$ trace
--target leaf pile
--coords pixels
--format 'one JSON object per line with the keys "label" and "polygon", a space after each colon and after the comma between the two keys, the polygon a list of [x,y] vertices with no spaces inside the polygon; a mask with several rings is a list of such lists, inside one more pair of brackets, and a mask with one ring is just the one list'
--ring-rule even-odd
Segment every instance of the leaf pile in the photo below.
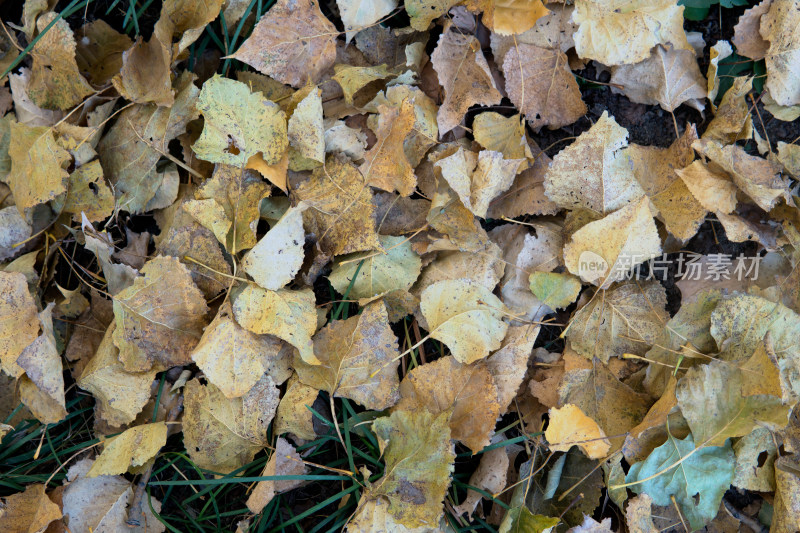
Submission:
{"label": "leaf pile", "polygon": [[[729,527],[730,494],[748,495],[747,508],[734,510],[735,522],[793,532],[800,521],[797,404],[800,399],[800,151],[793,138],[770,138],[762,119],[792,122],[800,115],[800,7],[796,0],[767,0],[741,11],[732,42],[704,43],[684,26],[684,7],[675,0],[542,2],[538,0],[277,1],[262,14],[242,1],[163,2],[150,37],[133,39],[99,19],[74,28],[48,1],[26,1],[21,25],[7,24],[0,126],[0,435],[7,450],[53,446],[48,431],[76,417],[76,399],[93,398],[89,445],[71,448],[51,475],[4,480],[0,531],[171,531],[200,528],[194,520],[172,523],[165,503],[174,487],[190,485],[201,501],[223,483],[242,485],[236,509],[237,532],[281,528],[283,496],[294,490],[317,499],[298,518],[349,531],[457,531],[475,523],[499,531],[613,531],[643,531]],[[710,223],[730,251],[748,251],[731,268],[759,258],[759,276],[678,281],[630,274],[652,259],[697,247]],[[676,136],[670,146],[642,146],[608,109],[588,121],[587,90],[620,93],[629,105],[660,106]],[[750,57],[760,76],[721,74],[725,61]],[[225,30],[225,56],[201,52],[218,30]],[[680,124],[674,113],[687,107],[705,114],[705,122]],[[338,501],[309,481],[348,486]],[[33,436],[19,419],[38,420],[44,432]],[[713,265],[720,255],[706,247],[698,264]],[[560,131],[559,147],[536,144]],[[587,80],[589,73],[607,73],[608,83]],[[701,72],[704,47],[711,48],[708,70]],[[191,465],[190,480],[174,464]]]}

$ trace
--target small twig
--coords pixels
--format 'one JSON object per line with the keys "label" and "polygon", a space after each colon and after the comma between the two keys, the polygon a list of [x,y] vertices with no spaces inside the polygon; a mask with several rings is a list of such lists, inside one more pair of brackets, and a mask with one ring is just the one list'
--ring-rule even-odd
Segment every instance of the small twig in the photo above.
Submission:
{"label": "small twig", "polygon": [[726,510],[732,517],[750,528],[757,533],[769,533],[769,529],[756,520],[735,508],[727,498],[723,498],[723,503]]}

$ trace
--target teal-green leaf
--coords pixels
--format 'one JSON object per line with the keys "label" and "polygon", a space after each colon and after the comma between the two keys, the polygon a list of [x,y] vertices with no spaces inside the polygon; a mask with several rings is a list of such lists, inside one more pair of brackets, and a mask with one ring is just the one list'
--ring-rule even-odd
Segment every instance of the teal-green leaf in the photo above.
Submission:
{"label": "teal-green leaf", "polygon": [[682,441],[670,436],[666,443],[654,450],[645,461],[634,464],[626,477],[626,483],[644,480],[667,469],[659,475],[630,487],[637,494],[644,492],[648,494],[656,505],[665,506],[672,505],[671,497],[674,496],[683,514],[688,520],[692,530],[699,529],[712,520],[717,514],[721,500],[733,480],[735,461],[735,456],[729,441],[725,446],[703,448],[696,451],[692,435]]}

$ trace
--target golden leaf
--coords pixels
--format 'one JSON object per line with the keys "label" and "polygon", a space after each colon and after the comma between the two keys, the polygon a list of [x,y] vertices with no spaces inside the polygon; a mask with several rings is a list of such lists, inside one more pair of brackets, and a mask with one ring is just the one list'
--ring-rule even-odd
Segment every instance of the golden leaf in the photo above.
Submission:
{"label": "golden leaf", "polygon": [[19,123],[12,123],[10,143],[8,150],[11,161],[11,171],[8,176],[7,182],[13,194],[18,209],[23,216],[25,210],[54,199],[66,190],[68,174],[65,168],[71,161],[70,154],[56,143],[51,128],[40,126],[29,126]]}
{"label": "golden leaf", "polygon": [[[294,476],[307,474],[308,470],[301,457],[292,445],[283,438],[278,437],[275,448],[270,458],[264,467],[261,476]],[[250,511],[259,514],[275,495],[291,490],[305,483],[300,479],[274,480],[269,479],[258,482],[245,503]]]}
{"label": "golden leaf", "polygon": [[62,513],[59,505],[50,500],[45,492],[46,486],[42,483],[28,485],[23,492],[13,494],[5,498],[4,512],[0,517],[0,528],[4,531],[10,533],[38,533],[46,530],[51,522],[61,519]]}
{"label": "golden leaf", "polygon": [[123,474],[130,468],[144,465],[157,454],[166,443],[167,433],[167,426],[163,421],[131,427],[114,438],[105,441],[103,452],[99,455],[86,475],[89,478],[105,475]]}
{"label": "golden leaf", "polygon": [[590,459],[599,459],[605,457],[610,449],[610,445],[605,434],[595,421],[582,412],[579,407],[571,404],[566,404],[559,408],[550,408],[549,413],[549,423],[544,435],[551,451],[561,451],[565,452],[575,445],[579,446]]}
{"label": "golden leaf", "polygon": [[359,167],[368,185],[391,192],[396,191],[403,196],[410,196],[415,190],[417,181],[414,171],[405,155],[404,142],[413,129],[415,124],[414,103],[413,98],[406,98],[398,109],[383,106],[379,106],[379,115],[377,128],[375,132],[377,140],[374,146],[364,154],[365,162]]}
{"label": "golden leaf", "polygon": [[10,376],[19,377],[25,371],[17,365],[16,361],[25,348],[37,339],[39,331],[39,319],[35,303],[29,291],[25,275],[21,273],[0,272],[0,292],[2,296],[0,300],[0,360],[4,372]]}
{"label": "golden leaf", "polygon": [[775,103],[782,106],[790,106],[800,104],[800,75],[798,75],[798,64],[800,60],[800,41],[794,29],[800,25],[800,12],[793,0],[773,0],[768,12],[761,17],[760,35],[770,43],[765,59],[767,72],[766,87]]}

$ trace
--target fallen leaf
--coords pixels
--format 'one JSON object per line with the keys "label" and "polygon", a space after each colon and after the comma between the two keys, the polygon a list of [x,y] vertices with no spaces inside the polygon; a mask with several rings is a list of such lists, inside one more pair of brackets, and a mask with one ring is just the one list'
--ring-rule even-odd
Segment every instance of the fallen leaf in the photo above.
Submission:
{"label": "fallen leaf", "polygon": [[73,214],[73,220],[77,222],[81,220],[81,213],[84,213],[90,222],[99,222],[109,217],[114,209],[114,195],[104,179],[103,170],[99,160],[94,160],[75,169],[70,175],[65,196],[57,198],[53,201],[53,208],[59,213],[69,213]]}
{"label": "fallen leaf", "polygon": [[466,280],[447,280],[435,283],[424,290],[421,295],[421,310],[429,326],[430,336],[446,344],[457,361],[468,364],[488,356],[490,351],[499,348],[509,326],[501,319],[506,312],[506,306],[485,287]]}
{"label": "fallen leaf", "polygon": [[569,67],[567,57],[561,50],[544,48],[535,45],[519,43],[508,50],[503,61],[503,70],[505,74],[505,88],[511,101],[525,115],[529,125],[537,131],[543,126],[555,129],[574,123],[588,111],[582,99],[578,85]]}
{"label": "fallen leaf", "polygon": [[45,492],[46,486],[40,482],[26,487],[24,491],[5,497],[4,502],[3,513],[0,517],[0,528],[10,533],[38,533],[46,530],[49,524],[61,518],[62,512],[58,505],[49,499]]}
{"label": "fallen leaf", "polygon": [[501,95],[497,89],[478,41],[475,37],[463,35],[451,30],[443,33],[440,37],[436,48],[431,55],[431,61],[444,90],[445,98],[439,110],[437,118],[439,133],[443,135],[459,125],[468,108],[474,105],[495,105],[500,103]]}
{"label": "fallen leaf", "polygon": [[390,416],[377,419],[373,426],[386,467],[384,476],[370,485],[360,500],[356,516],[368,502],[375,500],[388,500],[388,513],[401,525],[407,528],[426,526],[435,527],[443,511],[443,502],[453,467],[455,456],[450,438],[447,414],[434,415],[424,411],[408,411],[396,410]]}
{"label": "fallen leaf", "polygon": [[11,137],[8,151],[11,161],[11,171],[8,176],[7,182],[13,194],[19,212],[24,215],[25,210],[54,199],[66,190],[66,184],[69,175],[65,169],[71,159],[67,151],[60,147],[56,142],[51,128],[40,126],[29,126],[19,123],[11,123]]}
{"label": "fallen leaf", "polygon": [[679,6],[674,0],[661,0],[644,4],[640,3],[636,0],[620,0],[610,3],[597,0],[576,0],[573,21],[578,24],[578,29],[574,36],[576,51],[579,57],[592,59],[608,66],[637,63],[649,57],[654,46],[670,44],[676,49],[693,50],[686,37],[683,27],[683,6]]}
{"label": "fallen leaf", "polygon": [[498,400],[501,410],[501,414],[507,410],[517,394],[528,370],[528,364],[532,354],[533,346],[539,334],[539,326],[523,325],[525,326],[510,326],[503,342],[503,346],[486,359],[486,366],[491,374],[498,393]]}
{"label": "fallen leaf", "polygon": [[[267,477],[276,476],[297,476],[307,474],[308,470],[301,457],[292,445],[282,438],[278,436],[274,451],[264,467],[261,476]],[[252,512],[258,514],[276,495],[293,489],[303,484],[304,480],[298,479],[272,480],[267,479],[257,483],[246,502],[248,509]]]}
{"label": "fallen leaf", "polygon": [[243,83],[221,77],[217,75],[204,83],[196,104],[197,109],[204,117],[205,121],[202,134],[192,147],[199,158],[216,163],[222,163],[243,168],[250,158],[260,153],[267,164],[277,164],[288,145],[285,115],[278,105],[266,99],[258,92],[254,93]]}
{"label": "fallen leaf", "polygon": [[651,105],[659,104],[664,110],[672,112],[684,103],[701,111],[705,108],[701,102],[707,95],[707,82],[701,73],[693,50],[685,48],[673,49],[658,45],[649,57],[635,64],[626,64],[614,67],[610,83],[620,85],[622,93],[634,102]]}
{"label": "fallen leaf", "polygon": [[464,0],[404,0],[404,5],[409,17],[411,27],[418,31],[427,31],[432,21],[448,12],[451,7],[462,2]]}
{"label": "fallen leaf", "polygon": [[737,441],[733,446],[736,457],[736,464],[734,477],[732,485],[741,489],[762,492],[772,492],[776,490],[775,469],[775,462],[777,458],[777,449],[770,430],[760,426]]}
{"label": "fallen leaf", "polygon": [[108,475],[122,474],[127,472],[129,468],[141,466],[153,458],[166,443],[167,433],[167,426],[163,421],[129,428],[119,435],[105,442],[103,451],[96,459],[86,475],[87,478]]}
{"label": "fallen leaf", "polygon": [[720,62],[729,57],[733,54],[733,50],[729,42],[724,40],[720,40],[709,49],[710,59],[707,75],[708,91],[708,97],[712,110],[716,111],[715,101],[717,97],[720,86],[719,73],[719,68]]}
{"label": "fallen leaf", "polygon": [[302,265],[304,257],[303,247],[305,240],[302,215],[307,206],[303,204],[290,208],[270,230],[244,257],[240,266],[263,288],[271,290],[277,290],[283,287],[293,279]]}
{"label": "fallen leaf", "polygon": [[419,366],[409,372],[400,385],[401,400],[394,408],[394,412],[412,412],[416,413],[429,412],[435,415],[444,414],[445,423],[449,425],[452,438],[461,441],[475,453],[489,444],[496,420],[501,410],[497,398],[497,394],[492,375],[484,364],[466,365],[459,363],[453,356],[447,356],[433,362]]}
{"label": "fallen leaf", "polygon": [[530,29],[537,21],[548,13],[548,9],[543,5],[541,0],[493,0],[488,3],[488,8],[484,12],[484,20],[487,27],[494,32],[504,35],[520,34]]}
{"label": "fallen leaf", "polygon": [[359,315],[343,320],[329,323],[314,336],[314,352],[318,354],[319,364],[308,364],[299,358],[295,358],[294,367],[301,382],[316,389],[326,391],[333,396],[352,399],[367,408],[379,411],[391,407],[399,400],[397,371],[400,353],[397,348],[397,339],[390,327],[385,306],[381,300],[367,305]]}
{"label": "fallen leaf", "polygon": [[3,371],[9,376],[18,377],[25,371],[17,365],[16,361],[25,348],[37,339],[39,332],[39,319],[35,303],[29,292],[25,275],[21,273],[0,272],[0,292],[3,296],[0,302],[0,359]]}
{"label": "fallen leaf", "polygon": [[745,10],[739,18],[737,23],[734,27],[734,34],[732,41],[736,48],[737,54],[756,60],[764,58],[769,50],[770,43],[762,38],[760,31],[762,16],[767,13],[773,0],[762,0],[761,2]]}
{"label": "fallen leaf", "polygon": [[688,166],[682,169],[676,169],[675,171],[698,202],[707,210],[715,212],[730,213],[736,208],[737,202],[736,194],[737,188],[727,175],[714,172],[704,163],[698,160],[693,162]]}
{"label": "fallen leaf", "polygon": [[632,465],[626,477],[626,483],[638,482],[630,488],[636,494],[647,493],[656,505],[667,506],[673,505],[673,497],[679,506],[682,514],[693,529],[701,528],[716,516],[722,498],[733,478],[735,457],[729,443],[721,447],[707,447],[696,449],[694,439],[690,436],[683,440],[670,437],[666,443],[655,449],[645,461]]}
{"label": "fallen leaf", "polygon": [[551,451],[567,451],[574,445],[578,445],[590,459],[598,459],[606,456],[610,448],[610,444],[606,439],[606,435],[596,422],[582,412],[576,405],[566,404],[560,408],[550,408],[549,413],[549,421],[545,436]]}
{"label": "fallen leaf", "polygon": [[380,0],[374,1],[366,0],[337,0],[340,15],[346,31],[346,41],[349,43],[354,36],[361,30],[373,25],[394,11],[398,5],[398,0]]}
{"label": "fallen leaf", "polygon": [[106,331],[93,357],[89,360],[77,381],[79,387],[92,393],[96,401],[96,416],[111,426],[118,427],[132,422],[141,411],[150,398],[150,390],[157,371],[152,369],[148,371],[135,373],[126,371],[119,359],[119,351],[112,340],[115,326],[113,321]]}
{"label": "fallen leaf", "polygon": [[604,111],[602,116],[588,131],[581,134],[577,140],[556,155],[545,176],[544,186],[547,196],[560,207],[568,209],[583,208],[589,209],[601,214],[606,214],[633,203],[645,194],[636,180],[630,159],[626,151],[622,150],[627,144],[628,132]]}
{"label": "fallen leaf", "polygon": [[232,57],[281,82],[297,87],[304,85],[309,77],[313,83],[317,83],[325,72],[332,66],[336,58],[336,49],[335,44],[338,33],[335,27],[322,13],[316,0],[280,0],[265,13],[254,28],[252,33]]}
{"label": "fallen leaf", "polygon": [[354,299],[372,299],[396,290],[408,290],[419,277],[422,261],[412,248],[409,240],[403,237],[379,236],[381,248],[375,251],[357,253],[341,257],[333,266],[329,279],[334,288],[341,294],[345,294],[349,288],[348,297]]}
{"label": "fallen leaf", "polygon": [[374,146],[364,154],[364,162],[359,168],[367,183],[374,187],[391,192],[396,191],[403,196],[409,196],[415,191],[417,180],[412,168],[405,154],[404,141],[411,132],[414,126],[415,120],[413,99],[405,99],[398,110],[386,107],[379,107],[380,114],[375,132],[377,140]]}
{"label": "fallen leaf", "polygon": [[295,376],[289,380],[286,391],[282,397],[275,416],[274,434],[280,435],[290,433],[301,439],[312,440],[316,437],[313,421],[313,415],[308,407],[312,407],[319,394],[319,390],[301,383]]}
{"label": "fallen leaf", "polygon": [[653,522],[651,506],[652,506],[652,498],[645,493],[641,493],[637,497],[631,498],[625,510],[626,514],[626,520],[630,528],[635,531],[642,533],[658,533],[659,529],[655,526]]}
{"label": "fallen leaf", "polygon": [[161,370],[190,362],[190,352],[199,340],[206,322],[205,316],[208,308],[202,294],[195,285],[187,268],[175,258],[160,256],[149,261],[131,286],[117,294],[114,300],[114,313],[117,326],[113,334],[114,344],[120,349],[119,358],[127,371],[141,372],[155,368]]}
{"label": "fallen leaf", "polygon": [[361,251],[378,249],[380,245],[375,228],[373,216],[372,194],[360,172],[349,162],[330,155],[322,169],[315,169],[310,178],[298,185],[293,192],[297,199],[306,203],[309,207],[304,213],[304,223],[307,234],[313,235],[324,250],[333,255],[340,255]]}
{"label": "fallen leaf", "polygon": [[190,457],[199,467],[216,472],[227,474],[251,462],[255,454],[267,445],[267,429],[274,416],[279,400],[279,392],[271,377],[265,375],[241,398],[227,399],[218,388],[212,384],[202,385],[197,377],[187,383],[184,390],[185,410],[183,421],[184,442]]}
{"label": "fallen leaf", "polygon": [[791,0],[773,0],[767,13],[762,16],[760,30],[761,37],[770,42],[765,58],[767,73],[766,87],[775,103],[782,106],[789,106],[800,104],[800,77],[797,73],[797,65],[800,60],[800,44],[793,30],[800,24],[800,14]]}
{"label": "fallen leaf", "polygon": [[614,533],[611,529],[611,518],[606,518],[599,522],[588,516],[584,515],[583,523],[568,530],[567,533]]}
{"label": "fallen leaf", "polygon": [[565,273],[543,272],[532,272],[530,275],[530,288],[533,293],[543,304],[552,309],[562,309],[573,303],[577,298],[582,286],[579,280],[574,276]]}
{"label": "fallen leaf", "polygon": [[791,533],[800,518],[800,498],[798,498],[800,483],[796,474],[797,467],[796,462],[788,457],[782,457],[776,461],[775,469],[776,487],[775,492],[773,522],[770,530],[776,533]]}
{"label": "fallen leaf", "polygon": [[703,134],[703,138],[726,144],[734,143],[739,140],[750,139],[753,135],[752,118],[750,112],[750,106],[745,97],[752,89],[753,77],[742,76],[734,78],[732,86],[725,92],[714,117]]}
{"label": "fallen leaf", "polygon": [[275,291],[266,290],[248,283],[233,299],[232,309],[235,319],[243,328],[260,335],[269,334],[284,340],[299,350],[302,360],[309,364],[321,364],[314,354],[311,337],[317,329],[317,317],[313,292],[309,289],[294,291],[286,289]]}

